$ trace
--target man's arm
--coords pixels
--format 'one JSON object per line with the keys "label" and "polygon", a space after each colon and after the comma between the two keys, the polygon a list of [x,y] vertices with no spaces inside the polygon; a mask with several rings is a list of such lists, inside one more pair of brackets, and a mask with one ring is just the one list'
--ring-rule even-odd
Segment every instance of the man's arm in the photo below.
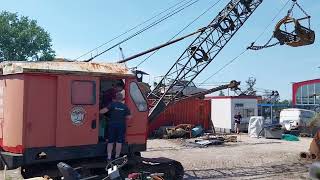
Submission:
{"label": "man's arm", "polygon": [[108,112],[110,110],[106,107],[104,108],[102,108],[99,112],[100,114],[104,114]]}

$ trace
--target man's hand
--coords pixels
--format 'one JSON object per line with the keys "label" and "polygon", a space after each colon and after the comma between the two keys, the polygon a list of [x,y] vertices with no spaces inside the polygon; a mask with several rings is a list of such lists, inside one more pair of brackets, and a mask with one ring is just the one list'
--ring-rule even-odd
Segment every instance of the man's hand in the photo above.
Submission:
{"label": "man's hand", "polygon": [[105,107],[106,108],[102,108],[99,112],[100,114],[104,114],[108,112],[109,110],[109,109]]}

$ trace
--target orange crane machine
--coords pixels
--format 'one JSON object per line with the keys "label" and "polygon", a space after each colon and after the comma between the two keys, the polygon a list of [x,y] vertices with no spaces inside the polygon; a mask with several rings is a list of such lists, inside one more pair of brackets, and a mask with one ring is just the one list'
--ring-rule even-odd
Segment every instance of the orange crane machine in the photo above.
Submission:
{"label": "orange crane machine", "polygon": [[[125,97],[125,102],[131,110],[133,118],[127,122],[126,141],[122,153],[127,155],[128,159],[127,165],[120,170],[125,174],[132,172],[148,171],[153,172],[161,172],[165,174],[166,179],[183,179],[183,167],[179,162],[164,158],[149,159],[139,156],[140,152],[146,150],[148,122],[156,120],[157,116],[173,103],[187,97],[179,96],[188,83],[177,92],[169,92],[181,80],[191,83],[215,58],[261,4],[264,0],[230,0],[226,5],[209,24],[193,33],[169,42],[134,56],[126,58],[116,63],[91,63],[92,58],[84,62],[7,62],[1,63],[0,90],[0,153],[1,157],[0,164],[10,169],[21,167],[21,173],[25,178],[46,175],[53,177],[60,176],[56,166],[58,162],[64,162],[74,167],[81,166],[85,173],[91,173],[95,170],[106,166],[105,158],[106,154],[106,142],[99,138],[103,132],[99,115],[99,109],[102,102],[101,96],[103,92],[119,83],[123,85]],[[153,90],[145,97],[140,90],[136,76],[125,67],[122,63],[182,40],[193,35],[198,35],[176,61]],[[291,43],[288,41],[300,41],[293,46],[312,44],[314,40],[313,31],[300,25],[299,20],[287,18],[281,23],[288,23],[292,20],[297,25],[296,32],[286,33],[281,31],[274,37],[281,37],[281,43]],[[227,85],[209,92],[231,87]]]}

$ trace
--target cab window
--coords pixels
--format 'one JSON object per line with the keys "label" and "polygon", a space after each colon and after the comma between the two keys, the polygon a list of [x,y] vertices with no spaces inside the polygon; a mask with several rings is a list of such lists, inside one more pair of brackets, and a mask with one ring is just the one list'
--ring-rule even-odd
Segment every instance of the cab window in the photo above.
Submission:
{"label": "cab window", "polygon": [[72,82],[71,91],[71,96],[72,104],[75,105],[94,105],[96,102],[96,83],[93,81],[82,81],[78,80]]}
{"label": "cab window", "polygon": [[147,102],[140,90],[136,82],[131,82],[130,85],[130,95],[136,106],[140,112],[143,112],[148,110]]}

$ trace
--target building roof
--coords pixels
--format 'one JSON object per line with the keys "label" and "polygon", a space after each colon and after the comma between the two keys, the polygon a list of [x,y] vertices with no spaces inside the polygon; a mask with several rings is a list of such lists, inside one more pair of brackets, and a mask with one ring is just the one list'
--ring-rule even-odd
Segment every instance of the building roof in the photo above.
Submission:
{"label": "building roof", "polygon": [[127,76],[135,76],[125,65],[117,63],[104,63],[82,62],[66,62],[68,61],[60,62],[55,61],[37,62],[28,62],[22,61],[24,62],[11,61],[13,62],[4,62],[0,63],[0,71],[2,75],[16,74],[25,73],[43,73],[66,74],[81,74],[104,75],[113,75],[118,76],[116,75]]}
{"label": "building roof", "polygon": [[311,84],[320,82],[320,79],[313,79],[311,80],[307,80],[299,82],[294,82],[293,85],[300,85]]}

